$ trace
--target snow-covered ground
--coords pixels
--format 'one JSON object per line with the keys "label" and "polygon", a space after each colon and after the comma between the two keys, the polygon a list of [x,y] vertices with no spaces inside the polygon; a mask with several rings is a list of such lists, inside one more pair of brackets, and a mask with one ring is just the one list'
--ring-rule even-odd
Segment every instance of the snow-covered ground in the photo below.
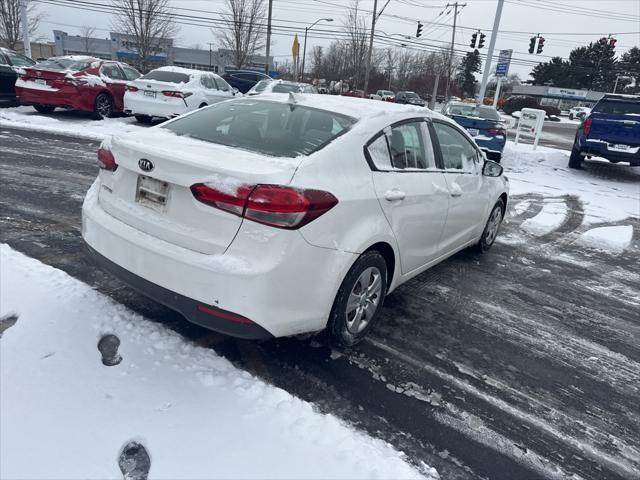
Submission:
{"label": "snow-covered ground", "polygon": [[[437,472],[423,464],[419,471],[406,463],[402,455],[387,444],[357,432],[330,415],[320,414],[309,404],[246,373],[210,350],[193,345],[174,333],[143,318],[64,273],[0,244],[0,355],[1,361],[0,380],[0,479],[51,479],[122,478],[118,464],[121,448],[133,439],[145,446],[151,459],[150,479],[245,478],[438,478]],[[121,363],[115,366],[103,366],[97,344],[102,335],[115,334],[120,340]],[[8,326],[13,313],[18,317],[14,325]]]}

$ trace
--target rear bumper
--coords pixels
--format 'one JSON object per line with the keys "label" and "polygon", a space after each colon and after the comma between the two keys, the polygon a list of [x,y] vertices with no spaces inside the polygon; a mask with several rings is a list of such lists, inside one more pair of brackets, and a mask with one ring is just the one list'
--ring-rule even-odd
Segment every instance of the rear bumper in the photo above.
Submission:
{"label": "rear bumper", "polygon": [[188,320],[193,323],[212,330],[235,337],[252,340],[269,339],[274,336],[257,324],[247,321],[243,321],[241,317],[231,312],[223,310],[211,305],[206,305],[155,284],[126,270],[99,253],[87,244],[88,250],[94,263],[103,270],[107,271],[140,293],[165,306],[180,313]]}
{"label": "rear bumper", "polygon": [[591,141],[587,139],[580,139],[578,145],[580,154],[584,156],[590,155],[604,158],[613,163],[623,162],[627,162],[634,166],[640,166],[640,147],[636,153],[630,153],[615,151],[609,149],[608,143],[601,141]]}
{"label": "rear bumper", "polygon": [[144,115],[152,117],[167,118],[172,118],[192,110],[183,99],[162,96],[161,98],[144,97],[143,94],[136,92],[132,94],[126,92],[124,98],[124,110],[126,114],[140,115]]}
{"label": "rear bumper", "polygon": [[66,108],[90,112],[93,111],[95,98],[92,92],[89,94],[83,89],[79,89],[70,86],[57,90],[40,90],[21,87],[16,87],[16,96],[20,104],[27,105],[41,105]]}
{"label": "rear bumper", "polygon": [[[277,337],[322,330],[326,325],[336,293],[346,271],[357,258],[357,254],[313,246],[306,242],[298,230],[277,230],[248,221],[244,222],[232,243],[224,253],[210,255],[187,249],[142,232],[110,215],[99,205],[98,194],[101,184],[98,179],[86,195],[82,210],[82,236],[101,266],[149,297],[183,314],[189,321],[223,333],[244,338],[256,338]],[[254,323],[243,322],[236,317],[243,317]]]}

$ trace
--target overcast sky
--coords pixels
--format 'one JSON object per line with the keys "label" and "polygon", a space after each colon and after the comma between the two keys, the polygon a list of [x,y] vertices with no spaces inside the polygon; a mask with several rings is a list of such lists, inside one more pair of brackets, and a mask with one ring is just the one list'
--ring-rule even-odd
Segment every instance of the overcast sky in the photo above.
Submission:
{"label": "overcast sky", "polygon": [[[640,43],[640,0],[505,0],[496,49],[514,49],[514,63],[510,72],[518,74],[526,80],[531,69],[531,62],[546,61],[552,56],[567,57],[571,49],[610,34],[618,34],[616,49],[619,54]],[[448,45],[451,40],[453,8],[445,8],[447,1],[427,0],[390,0],[376,27],[381,32],[390,35],[389,40],[376,40],[376,46],[382,48],[391,43],[406,42],[408,48],[433,48],[439,45]],[[273,0],[274,31],[272,52],[278,62],[290,58],[293,35],[297,30],[301,43],[305,26],[321,18],[333,18],[333,22],[320,22],[309,34],[307,53],[316,45],[327,46],[341,28],[351,0]],[[57,0],[46,3],[36,0],[39,10],[46,15],[40,27],[40,36],[49,41],[53,40],[53,29],[60,29],[76,35],[84,24],[96,27],[96,36],[107,37],[113,22],[110,15],[83,10],[76,7],[53,5]],[[487,35],[485,48],[480,51],[486,53],[498,0],[466,0],[467,6],[460,10],[455,48],[461,51],[470,50],[468,46],[473,29],[482,29]],[[201,18],[220,18],[219,13],[224,10],[225,0],[169,0],[177,12]],[[210,27],[191,25],[179,25],[180,32],[175,44],[182,46],[198,45],[208,48],[207,43],[212,42],[217,49],[217,40]],[[539,32],[546,40],[543,55],[528,55],[529,38]],[[374,0],[360,0],[360,7],[370,23]],[[415,37],[418,19],[424,24],[423,35],[418,41]],[[97,4],[108,4],[111,0],[82,0]],[[385,4],[387,0],[378,0],[378,10]],[[412,40],[403,40],[399,35],[410,35]]]}

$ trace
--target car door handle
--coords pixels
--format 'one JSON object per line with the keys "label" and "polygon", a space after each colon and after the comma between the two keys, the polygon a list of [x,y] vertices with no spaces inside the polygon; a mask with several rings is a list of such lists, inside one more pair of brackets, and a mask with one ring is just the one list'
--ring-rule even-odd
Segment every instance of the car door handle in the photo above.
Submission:
{"label": "car door handle", "polygon": [[453,183],[450,188],[450,195],[453,197],[458,197],[462,195],[463,193],[462,189],[455,183]]}
{"label": "car door handle", "polygon": [[400,201],[405,199],[406,195],[405,193],[396,189],[395,189],[385,192],[384,196],[386,200],[391,201]]}

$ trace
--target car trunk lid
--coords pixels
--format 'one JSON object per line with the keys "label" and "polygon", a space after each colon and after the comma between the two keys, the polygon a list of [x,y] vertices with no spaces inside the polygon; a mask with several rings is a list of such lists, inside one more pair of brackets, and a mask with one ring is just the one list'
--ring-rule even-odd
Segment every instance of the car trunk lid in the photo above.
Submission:
{"label": "car trunk lid", "polygon": [[636,146],[640,145],[640,115],[620,115],[600,113],[591,113],[591,129],[588,136],[589,139],[594,139],[601,140],[613,145],[619,144],[622,145]]}
{"label": "car trunk lid", "polygon": [[190,187],[198,183],[206,183],[231,192],[243,185],[268,184],[285,185],[289,183],[300,161],[296,159],[275,159],[258,154],[177,135],[163,128],[155,127],[143,133],[113,139],[109,147],[115,157],[118,167],[114,173],[103,175],[103,186],[99,198],[102,207],[113,216],[133,227],[157,238],[185,248],[207,254],[223,253],[232,242],[242,222],[242,217],[202,204],[193,197]]}

